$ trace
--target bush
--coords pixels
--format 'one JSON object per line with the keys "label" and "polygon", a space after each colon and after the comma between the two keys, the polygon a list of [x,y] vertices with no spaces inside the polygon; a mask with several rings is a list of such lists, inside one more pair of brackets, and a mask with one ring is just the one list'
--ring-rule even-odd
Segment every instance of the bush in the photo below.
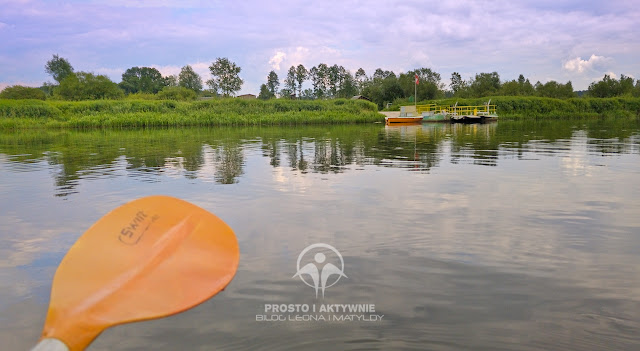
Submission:
{"label": "bush", "polygon": [[194,101],[197,97],[197,93],[190,89],[184,87],[178,86],[173,86],[169,87],[166,87],[161,91],[157,94],[157,98],[161,100],[166,100],[187,101]]}
{"label": "bush", "polygon": [[124,97],[124,93],[116,83],[112,82],[109,78],[104,75],[94,75],[93,73],[81,72],[72,73],[62,80],[59,87],[54,90],[54,96],[63,100],[71,100],[75,101],[84,100],[111,99],[120,99]]}
{"label": "bush", "polygon": [[14,85],[6,88],[0,92],[0,99],[32,99],[45,100],[46,96],[45,92],[38,88],[28,87],[18,85]]}

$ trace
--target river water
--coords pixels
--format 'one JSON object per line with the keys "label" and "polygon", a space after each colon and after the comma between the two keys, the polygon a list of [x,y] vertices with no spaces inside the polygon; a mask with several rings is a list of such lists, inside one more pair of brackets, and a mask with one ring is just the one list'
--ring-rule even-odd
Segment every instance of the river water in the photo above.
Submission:
{"label": "river water", "polygon": [[[194,309],[168,318],[108,328],[89,348],[93,350],[303,350],[425,349],[430,350],[627,350],[640,349],[640,125],[637,121],[615,120],[530,121],[469,125],[438,124],[398,127],[380,125],[99,131],[29,131],[0,133],[0,345],[7,350],[29,349],[38,339],[47,310],[52,277],[65,252],[89,226],[113,208],[140,197],[159,193],[185,199],[214,213],[234,228],[241,250],[239,270],[227,289]],[[310,275],[296,277],[299,257],[308,246],[319,243],[332,246],[309,248],[307,255],[319,250],[343,275],[328,276],[327,287],[316,295]],[[307,306],[310,311],[273,311],[281,304]],[[368,312],[347,312],[335,306],[347,304],[369,308]]]}

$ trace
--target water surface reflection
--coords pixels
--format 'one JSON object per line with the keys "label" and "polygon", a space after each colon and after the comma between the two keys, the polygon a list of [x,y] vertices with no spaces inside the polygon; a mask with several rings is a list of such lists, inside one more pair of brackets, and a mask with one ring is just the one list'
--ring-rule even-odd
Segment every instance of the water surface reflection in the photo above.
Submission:
{"label": "water surface reflection", "polygon": [[[640,216],[640,128],[637,121],[607,120],[547,122],[502,122],[484,125],[427,125],[389,128],[379,125],[287,128],[232,128],[118,131],[33,131],[0,134],[0,342],[6,349],[27,349],[37,339],[46,310],[52,275],[67,249],[92,223],[113,208],[131,199],[152,194],[166,194],[183,198],[216,213],[234,228],[242,248],[239,272],[227,290],[199,307],[171,318],[116,327],[100,337],[91,349],[287,349],[582,350],[631,350],[640,343]],[[381,323],[263,323],[254,321],[266,303],[317,303],[312,290],[294,279],[296,257],[305,246],[317,242],[329,242],[343,253],[348,278],[328,290],[324,303],[374,303],[385,318]]]}

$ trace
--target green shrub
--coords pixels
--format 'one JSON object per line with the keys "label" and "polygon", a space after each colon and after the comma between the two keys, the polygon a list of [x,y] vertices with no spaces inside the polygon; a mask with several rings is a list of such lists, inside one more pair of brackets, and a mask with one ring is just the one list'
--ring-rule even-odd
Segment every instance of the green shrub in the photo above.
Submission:
{"label": "green shrub", "polygon": [[54,91],[54,96],[59,99],[76,101],[85,100],[110,99],[119,99],[124,97],[124,93],[116,83],[112,82],[109,78],[104,75],[96,75],[86,72],[72,73],[65,77]]}
{"label": "green shrub", "polygon": [[0,99],[33,99],[44,100],[46,99],[46,95],[44,91],[38,88],[28,87],[18,85],[14,85],[6,88],[0,92]]}
{"label": "green shrub", "polygon": [[47,102],[39,100],[0,100],[0,117],[17,118],[55,118],[61,115],[61,111]]}
{"label": "green shrub", "polygon": [[161,100],[166,100],[187,101],[194,101],[197,97],[197,93],[190,89],[184,87],[178,86],[174,86],[170,87],[166,87],[161,91],[157,94],[157,98]]}

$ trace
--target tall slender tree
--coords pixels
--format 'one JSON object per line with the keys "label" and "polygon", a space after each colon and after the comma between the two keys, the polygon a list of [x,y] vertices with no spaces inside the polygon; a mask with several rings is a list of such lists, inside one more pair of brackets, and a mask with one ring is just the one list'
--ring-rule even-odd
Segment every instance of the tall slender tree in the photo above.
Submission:
{"label": "tall slender tree", "polygon": [[327,97],[329,90],[329,82],[330,84],[329,75],[329,66],[321,62],[318,66],[312,67],[309,71],[309,75],[311,79],[315,96],[319,99],[322,99]]}
{"label": "tall slender tree", "polygon": [[272,96],[276,96],[276,95],[278,91],[278,87],[280,84],[279,79],[275,71],[272,70],[269,74],[267,78],[267,86]]}
{"label": "tall slender tree", "polygon": [[359,68],[356,72],[355,76],[356,84],[357,82],[358,93],[362,94],[362,92],[368,79],[365,71],[363,68]]}
{"label": "tall slender tree", "polygon": [[295,66],[291,66],[288,71],[284,84],[285,89],[291,92],[295,93],[296,89],[296,68]]}
{"label": "tall slender tree", "polygon": [[295,72],[295,76],[297,84],[298,90],[298,97],[301,97],[302,93],[302,86],[305,80],[307,80],[309,73],[305,66],[301,64],[299,64],[296,68]]}

